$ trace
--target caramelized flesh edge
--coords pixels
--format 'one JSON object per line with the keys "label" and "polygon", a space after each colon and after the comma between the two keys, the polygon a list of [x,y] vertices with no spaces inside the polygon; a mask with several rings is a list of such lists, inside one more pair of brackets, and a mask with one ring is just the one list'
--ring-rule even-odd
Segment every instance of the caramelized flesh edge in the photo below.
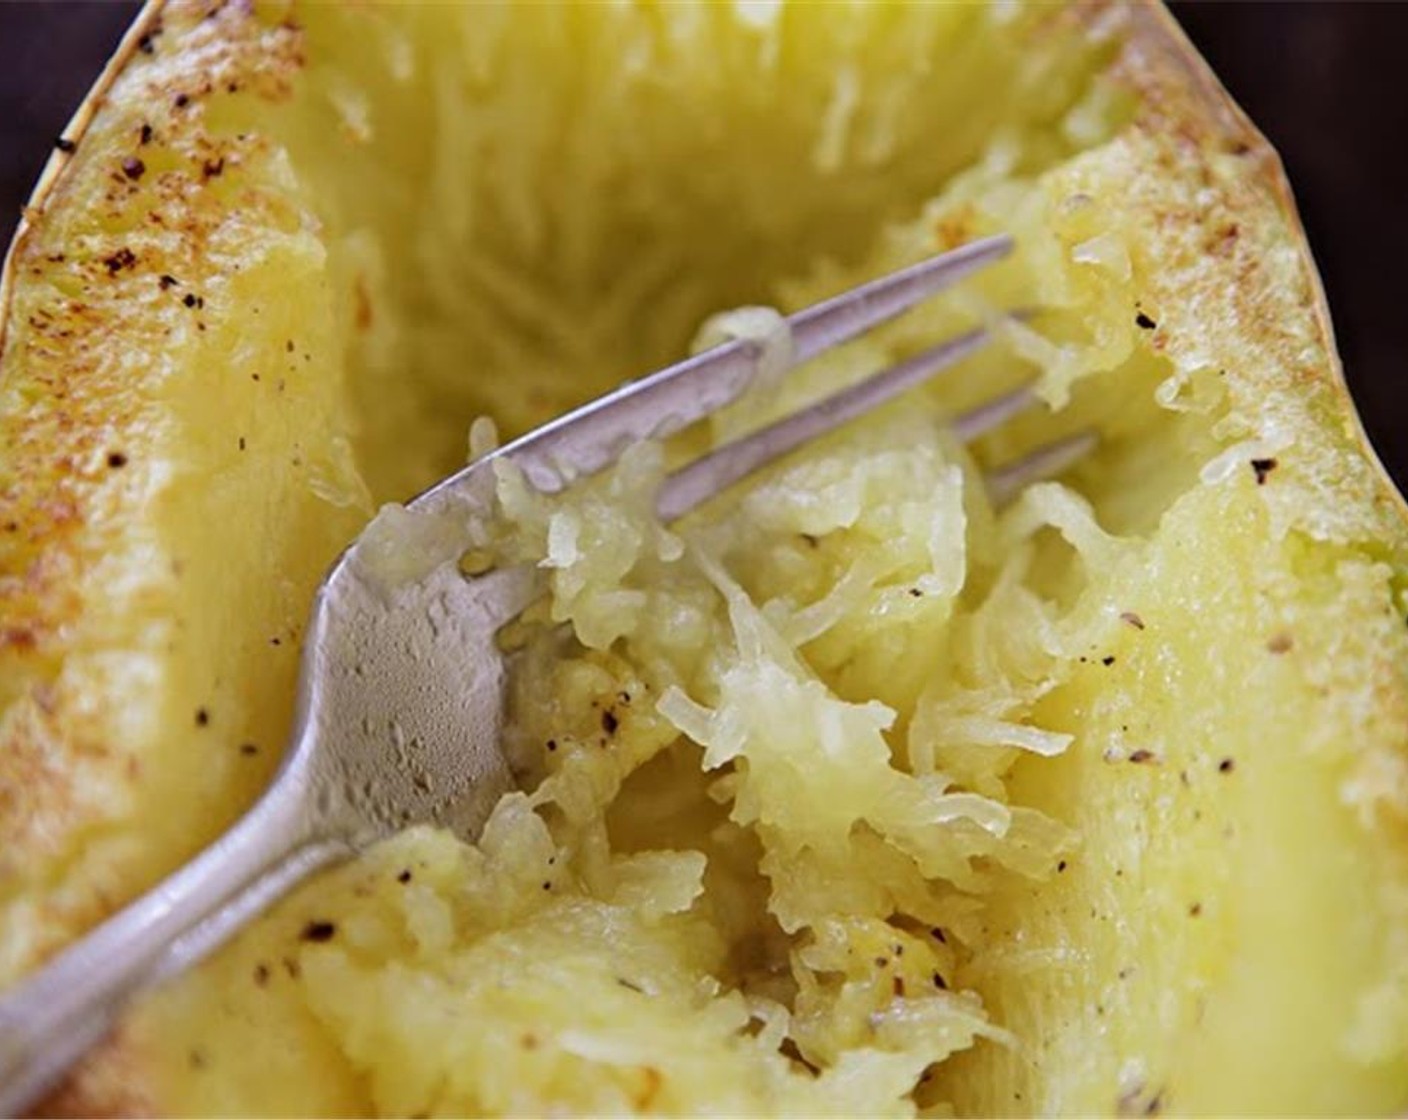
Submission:
{"label": "caramelized flesh edge", "polygon": [[[401,499],[462,462],[468,422],[486,411],[511,435],[678,355],[708,313],[753,301],[791,308],[951,244],[1003,228],[1018,237],[1017,259],[693,438],[701,443],[936,339],[995,307],[1041,307],[1028,329],[827,453],[852,475],[900,440],[926,439],[965,482],[967,569],[938,614],[799,643],[804,667],[840,702],[882,701],[898,714],[885,741],[906,773],[928,749],[957,787],[1068,827],[1070,843],[973,856],[932,893],[948,933],[920,930],[909,902],[882,914],[1007,1036],[967,1038],[943,1064],[892,1076],[881,1061],[819,1099],[793,1055],[825,1067],[835,1048],[904,1052],[904,1041],[838,1039],[801,1024],[784,1056],[756,1057],[729,991],[803,1010],[786,962],[815,932],[780,928],[755,836],[729,833],[691,743],[649,704],[612,714],[615,756],[589,773],[608,789],[595,833],[556,803],[546,846],[486,839],[479,850],[429,830],[411,833],[301,891],[209,964],[146,1002],[76,1092],[146,1094],[174,1112],[663,1111],[875,1111],[952,1103],[960,1113],[1387,1110],[1408,1104],[1408,869],[1404,865],[1405,642],[1399,588],[1405,536],[1348,436],[1311,308],[1309,264],[1236,136],[1165,140],[1195,112],[1186,89],[1140,71],[1119,24],[1100,42],[1041,8],[1009,18],[967,6],[787,10],[772,20],[726,10],[315,8],[294,31],[274,13],[169,14],[153,60],[135,64],[21,262],[36,270],[16,302],[3,360],[2,463],[28,537],[4,546],[9,601],[39,621],[2,698],[15,775],[43,774],[57,792],[4,807],[8,969],[17,971],[172,864],[237,812],[271,770],[286,720],[300,623],[321,568],[381,500]],[[520,702],[515,760],[533,782],[568,765],[545,743],[597,733],[603,696],[698,691],[707,671],[642,623],[604,655],[582,610],[575,644],[535,639]],[[900,548],[881,531],[827,537],[814,555],[785,520],[722,550],[750,599],[823,600],[844,572]],[[1044,495],[999,518],[974,491],[975,471],[1090,423],[1102,448],[1063,481],[1089,508]],[[1070,741],[1055,758],[977,743],[952,729],[951,692],[1022,686],[1033,663],[1051,684],[1024,699],[1018,723]],[[926,421],[1035,375],[1055,404],[962,453]],[[627,871],[592,862],[591,842],[624,852],[705,851],[705,900],[684,916],[672,900],[684,874],[630,865],[660,921],[629,918]],[[59,525],[35,495],[53,480],[17,467],[30,439],[79,457],[81,526]],[[639,1024],[629,1062],[561,1041],[619,1021]],[[543,894],[536,858],[562,854],[573,875]],[[705,588],[707,641],[727,639],[721,600]],[[79,404],[58,405],[42,386],[60,368]],[[770,879],[804,895],[805,857]],[[704,519],[747,527],[748,497]],[[1004,578],[1027,589],[1035,614],[1001,596]],[[112,185],[139,145],[144,175]],[[859,1000],[901,998],[888,975]],[[902,595],[869,604],[892,619]],[[893,839],[867,856],[888,868]],[[136,264],[106,264],[126,244]]]}

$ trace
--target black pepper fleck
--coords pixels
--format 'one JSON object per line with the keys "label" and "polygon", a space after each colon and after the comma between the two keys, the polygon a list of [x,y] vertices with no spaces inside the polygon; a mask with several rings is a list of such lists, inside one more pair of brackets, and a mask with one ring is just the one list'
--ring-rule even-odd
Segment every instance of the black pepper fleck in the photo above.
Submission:
{"label": "black pepper fleck", "polygon": [[127,157],[121,164],[122,170],[125,176],[132,181],[140,180],[145,173],[146,168],[144,162],[140,159],[136,157]]}
{"label": "black pepper fleck", "polygon": [[141,126],[140,133],[140,145],[146,145],[153,139],[154,132],[150,124],[145,123]]}
{"label": "black pepper fleck", "polygon": [[1101,662],[1106,667],[1112,666],[1115,662],[1116,658],[1112,655],[1102,657]]}
{"label": "black pepper fleck", "polygon": [[168,290],[172,287],[179,285],[179,280],[168,274],[163,274],[159,280],[159,285],[162,290]]}
{"label": "black pepper fleck", "polygon": [[104,259],[103,263],[110,275],[115,275],[120,271],[133,266],[136,262],[136,256],[130,248],[123,247]]}
{"label": "black pepper fleck", "polygon": [[184,93],[181,93],[176,96],[174,100],[174,104],[177,109],[185,108],[189,103],[190,99],[188,95]]}
{"label": "black pepper fleck", "polygon": [[948,990],[948,986],[945,980],[939,972],[935,971],[932,976],[932,980],[934,987],[940,990]]}
{"label": "black pepper fleck", "polygon": [[197,726],[203,727],[209,725],[210,719],[208,710],[204,707],[199,707],[195,713],[195,722]]}
{"label": "black pepper fleck", "polygon": [[1250,464],[1254,472],[1258,486],[1265,485],[1268,476],[1278,465],[1278,461],[1274,458],[1251,459]]}
{"label": "black pepper fleck", "polygon": [[1140,310],[1135,317],[1136,324],[1140,329],[1147,330],[1153,330],[1157,328],[1157,322]]}
{"label": "black pepper fleck", "polygon": [[609,735],[615,733],[619,726],[619,719],[611,709],[607,709],[602,712],[601,722],[603,730]]}
{"label": "black pepper fleck", "polygon": [[336,934],[336,927],[333,922],[324,920],[314,920],[307,923],[300,936],[302,940],[315,943],[323,943],[332,939]]}
{"label": "black pepper fleck", "polygon": [[1235,768],[1235,760],[1229,757],[1221,760],[1218,765],[1218,770],[1222,773],[1231,773]]}
{"label": "black pepper fleck", "polygon": [[239,750],[242,755],[249,756],[257,755],[259,749],[257,745],[251,742],[247,742],[240,745]]}
{"label": "black pepper fleck", "polygon": [[1138,764],[1150,761],[1154,757],[1153,752],[1146,749],[1140,748],[1132,752],[1129,756],[1129,762]]}
{"label": "black pepper fleck", "polygon": [[411,882],[413,877],[412,871],[409,869],[403,869],[396,877],[398,882],[402,884],[407,884]]}
{"label": "black pepper fleck", "polygon": [[126,465],[128,461],[127,457],[124,453],[117,451],[109,453],[107,457],[107,465],[113,469],[118,469]]}

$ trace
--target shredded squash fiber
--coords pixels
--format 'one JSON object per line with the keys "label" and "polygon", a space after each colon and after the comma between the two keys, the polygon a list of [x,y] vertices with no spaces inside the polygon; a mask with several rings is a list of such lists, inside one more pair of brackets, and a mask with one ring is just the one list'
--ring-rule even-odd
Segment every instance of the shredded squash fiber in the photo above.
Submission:
{"label": "shredded squash fiber", "polygon": [[[762,341],[764,383],[737,405],[550,498],[498,459],[495,504],[452,530],[486,562],[539,564],[550,590],[503,638],[513,649],[506,753],[518,782],[475,837],[415,826],[304,885],[198,968],[144,998],[51,1108],[217,1115],[865,1115],[1381,1112],[1408,1107],[1408,534],[1342,398],[1313,270],[1269,153],[1159,16],[1139,5],[731,4],[169,6],[132,53],[20,248],[1,366],[0,465],[25,531],[0,539],[24,580],[0,585],[31,646],[0,642],[4,684],[0,789],[0,970],[17,977],[217,834],[268,780],[286,732],[308,599],[329,560],[372,518],[386,578],[414,579],[444,535],[399,504],[474,454],[723,336]],[[1015,307],[994,345],[923,388],[787,458],[672,525],[651,512],[663,476],[686,459]],[[961,243],[999,231],[1015,237],[1012,258],[868,336],[789,373],[783,314]],[[1038,444],[1089,427],[1100,436],[1090,457],[996,508],[984,478]],[[1030,381],[1043,404],[969,447],[950,434],[955,413]],[[143,178],[120,172],[141,143]]]}

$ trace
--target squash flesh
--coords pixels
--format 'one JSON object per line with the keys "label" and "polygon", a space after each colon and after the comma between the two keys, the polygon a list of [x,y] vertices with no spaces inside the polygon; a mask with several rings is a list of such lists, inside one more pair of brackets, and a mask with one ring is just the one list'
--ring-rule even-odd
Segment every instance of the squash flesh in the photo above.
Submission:
{"label": "squash flesh", "polygon": [[[210,101],[210,129],[263,124],[295,153],[291,176],[271,148],[266,169],[246,172],[274,197],[252,230],[225,226],[242,268],[234,281],[212,260],[206,333],[177,344],[186,381],[159,404],[187,426],[150,435],[154,456],[186,463],[242,413],[278,451],[233,476],[223,539],[198,525],[213,491],[176,484],[157,538],[196,569],[120,622],[183,619],[190,646],[159,651],[152,674],[180,685],[132,736],[148,768],[200,793],[166,838],[145,822],[173,794],[149,780],[119,803],[99,777],[103,813],[140,819],[141,859],[114,872],[89,846],[89,880],[124,893],[193,843],[207,805],[228,818],[266,770],[233,779],[187,748],[196,711],[260,720],[258,730],[214,724],[227,748],[277,738],[293,661],[266,641],[291,629],[320,567],[363,509],[343,444],[379,496],[399,496],[452,466],[472,412],[488,408],[513,432],[675,353],[704,313],[753,298],[793,303],[991,227],[1013,228],[1024,247],[1019,262],[975,286],[989,302],[1049,305],[1040,333],[1072,345],[1069,359],[1020,338],[1057,399],[1072,376],[1090,377],[1056,421],[1025,421],[976,449],[985,464],[1093,417],[1107,446],[1072,478],[1106,529],[1130,540],[1121,575],[1085,579],[1063,545],[1041,538],[1040,590],[1075,611],[1120,604],[1147,626],[1111,621],[1115,666],[1085,665],[1033,711],[1032,723],[1078,736],[1065,758],[1023,760],[1010,771],[1011,798],[1076,826],[1082,844],[1066,872],[996,886],[983,901],[989,928],[958,954],[958,977],[1040,1062],[985,1041],[941,1069],[934,1091],[969,1112],[1301,1107],[1318,1090],[1368,1110],[1402,1102],[1402,1034],[1402,856],[1401,795],[1390,782],[1402,750],[1403,654],[1393,575],[1403,535],[1374,504],[1368,466],[1346,443],[1324,382],[1288,391],[1275,378],[1328,360],[1304,311],[1312,284],[1283,222],[1247,203],[1236,170],[1176,160],[1117,131],[1128,106],[1085,80],[1109,48],[1038,36],[1039,17],[992,33],[991,85],[1018,73],[1016,145],[986,140],[1011,107],[953,101],[941,78],[910,91],[917,120],[950,143],[945,158],[896,158],[867,173],[859,125],[835,180],[786,177],[827,158],[827,119],[846,98],[834,85],[838,58],[922,58],[934,50],[912,11],[848,12],[849,27],[788,10],[780,43],[797,118],[762,119],[763,93],[700,61],[722,57],[752,77],[765,39],[738,16],[651,17],[576,14],[556,40],[528,15],[497,30],[430,10],[367,34],[387,13],[307,12],[308,89],[274,111],[235,95]],[[417,1042],[456,1038],[453,1025],[405,1022],[374,1044],[362,1034],[377,1015],[339,1010],[338,992],[405,981],[397,962],[425,916],[461,893],[464,852],[446,838],[419,834],[304,893],[199,975],[157,998],[128,1029],[158,1097],[176,1111],[413,1111],[459,1057],[437,1050],[417,1067]],[[502,60],[541,50],[526,72],[563,72],[563,98],[601,111],[589,59],[626,28],[655,43],[681,87],[755,139],[720,180],[696,182],[704,141],[679,125],[687,99],[649,90],[663,123],[645,132],[656,163],[603,159],[531,88],[505,75]],[[1177,214],[1185,199],[1143,199],[1128,180],[1159,166],[1175,189],[1208,189],[1240,222],[1231,252],[1264,256],[1293,293],[1278,310],[1294,338],[1246,351],[1244,323],[1212,320],[1191,296],[1214,298],[1233,271],[1197,275],[1183,243],[1140,229],[1149,211]],[[432,94],[444,120],[491,115],[474,82],[518,114],[497,150],[519,178],[471,187],[443,170],[473,164],[464,129],[395,126]],[[204,364],[256,372],[307,335],[309,402],[269,403],[192,374]],[[240,572],[247,589],[208,606],[262,503],[288,550]],[[569,1090],[539,1077],[550,1099],[595,1111],[639,1105],[648,1076],[635,1071]],[[480,1076],[440,1086],[441,1107],[526,1108],[519,1077],[490,1097],[496,1055],[479,1048]],[[362,973],[338,974],[334,954],[298,941],[306,922],[331,915],[366,932]],[[912,708],[922,684],[870,668],[822,673],[841,694]],[[1010,353],[977,360],[935,398],[953,407],[1022,372]],[[889,332],[864,358],[909,349],[961,320],[965,308],[949,303]],[[421,963],[454,986],[506,966],[462,932],[454,955]],[[627,248],[657,240],[666,249],[621,282],[618,318],[588,328]],[[554,182],[560,135],[586,172],[521,213],[522,183]],[[1254,439],[1220,489],[1197,482],[1198,469],[1238,438]],[[1270,727],[1301,746],[1286,777],[1245,734]],[[918,223],[917,207],[985,148],[990,167],[1015,150],[1014,167],[969,173]],[[585,219],[569,203],[615,198],[626,167],[647,193]],[[1137,718],[1156,762],[1105,761]],[[392,882],[406,862],[441,869],[418,903]],[[695,934],[681,933],[678,959],[733,979]],[[1373,683],[1368,697],[1335,678],[1330,702],[1312,699],[1324,664]],[[337,484],[313,489],[293,463],[311,446]],[[1223,812],[1251,835],[1245,841],[1188,821],[1180,797],[1212,822]],[[1330,636],[1349,589],[1356,589],[1357,644]],[[948,35],[978,35],[969,9],[930,10]],[[853,374],[863,359],[802,374],[800,393]],[[1204,209],[1185,221],[1201,252],[1219,229]],[[1132,321],[1138,299],[1165,332],[1152,348]],[[281,226],[295,251],[265,253],[264,226]],[[1226,696],[1225,710],[1189,718],[1190,698]],[[1151,941],[1159,941],[1156,966],[1118,977]],[[288,580],[282,600],[248,614],[273,578]],[[284,321],[250,328],[252,306],[283,307]],[[714,1108],[781,1106],[767,1095],[712,1101]],[[1243,460],[1283,458],[1262,488]],[[1321,574],[1325,603],[1302,606],[1309,572]],[[686,267],[702,287],[649,289]],[[1229,1044],[1252,1033],[1262,1045],[1228,1064]],[[813,252],[851,267],[805,276]],[[1044,172],[1080,146],[1089,153],[1028,183],[1012,179]],[[680,1112],[692,1098],[663,1096],[645,1104]],[[224,475],[223,461],[194,466],[191,478]],[[1324,910],[1370,918],[1317,926]],[[1330,945],[1287,935],[1309,923]],[[1306,465],[1276,443],[1289,429]],[[244,313],[219,321],[221,293]],[[945,112],[972,128],[948,139]],[[1267,992],[1283,994],[1284,1010],[1267,1014]],[[431,206],[406,188],[429,180]],[[294,319],[288,292],[312,299]],[[1265,649],[1286,627],[1291,650]],[[1245,886],[1281,874],[1282,890]],[[287,1078],[253,1077],[270,1062]]]}
{"label": "squash flesh", "polygon": [[[337,448],[347,422],[338,378],[330,369],[331,302],[319,299],[322,252],[280,189],[280,170],[268,143],[234,141],[223,147],[182,125],[175,99],[199,88],[190,76],[170,66],[132,81],[137,99],[87,138],[81,172],[55,190],[53,217],[30,242],[6,323],[3,424],[5,617],[4,818],[5,974],[14,976],[175,864],[231,819],[266,781],[285,737],[309,588],[362,517],[337,511],[324,495],[351,486]],[[232,213],[227,182],[206,174],[224,157],[248,173]],[[206,36],[203,81],[239,54]],[[290,374],[314,350],[321,360],[306,378]],[[290,286],[308,294],[300,309],[278,296]],[[144,164],[136,180],[120,169],[136,153]]]}

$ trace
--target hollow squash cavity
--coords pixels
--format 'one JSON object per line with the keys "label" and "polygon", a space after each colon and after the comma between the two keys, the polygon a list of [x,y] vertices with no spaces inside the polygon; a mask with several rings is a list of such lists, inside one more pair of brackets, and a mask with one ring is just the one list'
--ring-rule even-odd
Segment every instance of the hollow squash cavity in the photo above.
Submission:
{"label": "hollow squash cavity", "polygon": [[[791,310],[980,235],[1011,232],[1016,253],[975,280],[562,497],[542,498],[506,469],[483,541],[552,572],[552,595],[524,624],[506,750],[521,782],[473,844],[427,827],[410,830],[300,890],[195,972],[143,1000],[56,1104],[208,1114],[727,1113],[908,1114],[1384,1112],[1408,1106],[1408,642],[1401,591],[1408,532],[1343,396],[1312,262],[1272,156],[1161,14],[1122,6],[686,4],[187,7],[150,9],[68,164],[42,187],[11,261],[0,377],[0,556],[2,973],[17,976],[169,869],[240,811],[271,773],[287,727],[301,628],[320,572],[374,513],[464,464],[470,422],[486,414],[510,437],[681,355],[710,314],[747,304]],[[911,397],[785,461],[673,527],[655,521],[651,496],[667,466],[981,321],[997,322],[998,343]],[[1051,438],[1088,428],[1100,446],[1065,474],[995,508],[982,477]],[[1033,380],[1046,405],[965,448],[944,427],[956,411]]]}

